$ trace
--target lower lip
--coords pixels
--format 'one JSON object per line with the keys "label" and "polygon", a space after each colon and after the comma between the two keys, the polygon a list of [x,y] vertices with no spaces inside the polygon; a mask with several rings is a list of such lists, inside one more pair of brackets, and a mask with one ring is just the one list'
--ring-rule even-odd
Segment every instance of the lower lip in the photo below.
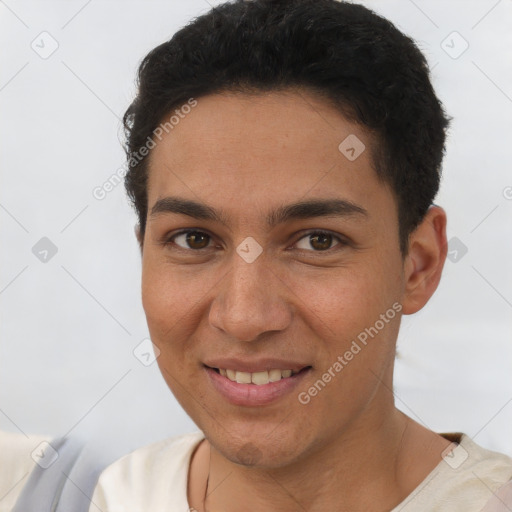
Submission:
{"label": "lower lip", "polygon": [[310,367],[290,377],[281,379],[281,380],[262,385],[249,384],[245,384],[234,382],[218,373],[210,367],[204,367],[208,376],[216,390],[222,395],[231,403],[235,405],[246,406],[260,406],[272,403],[293,391],[310,371]]}

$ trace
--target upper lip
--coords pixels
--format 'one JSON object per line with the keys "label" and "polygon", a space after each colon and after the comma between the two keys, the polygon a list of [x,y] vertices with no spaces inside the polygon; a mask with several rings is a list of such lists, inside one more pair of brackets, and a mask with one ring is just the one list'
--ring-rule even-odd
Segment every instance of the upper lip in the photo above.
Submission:
{"label": "upper lip", "polygon": [[262,358],[254,360],[231,358],[224,358],[220,359],[213,359],[205,361],[204,364],[212,368],[216,368],[236,370],[251,373],[266,371],[272,369],[290,370],[297,372],[310,365],[295,361],[273,358]]}

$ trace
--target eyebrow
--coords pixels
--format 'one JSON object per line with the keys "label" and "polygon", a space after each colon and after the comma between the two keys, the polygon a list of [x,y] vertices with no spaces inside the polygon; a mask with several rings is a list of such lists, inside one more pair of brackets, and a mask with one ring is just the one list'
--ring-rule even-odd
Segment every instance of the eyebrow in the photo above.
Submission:
{"label": "eyebrow", "polygon": [[[266,219],[268,227],[273,227],[291,220],[321,217],[351,217],[368,218],[368,211],[361,206],[344,199],[311,199],[282,206],[270,212]],[[227,226],[228,220],[224,213],[213,208],[203,203],[177,197],[169,196],[156,201],[150,212],[150,218],[164,214],[180,214],[201,220],[215,221]]]}

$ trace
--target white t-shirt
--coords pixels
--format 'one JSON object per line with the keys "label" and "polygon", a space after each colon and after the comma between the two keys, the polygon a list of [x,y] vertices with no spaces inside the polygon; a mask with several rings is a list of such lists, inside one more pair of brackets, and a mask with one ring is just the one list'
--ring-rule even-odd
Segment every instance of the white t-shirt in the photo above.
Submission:
{"label": "white t-shirt", "polygon": [[[93,496],[90,512],[141,512],[189,512],[190,508],[187,499],[188,472],[192,453],[205,435],[200,431],[169,439],[138,449],[115,462],[102,472]],[[496,491],[509,482],[505,487],[512,489],[512,457],[482,448],[471,440],[467,435],[459,433],[441,434],[449,440],[460,439],[460,443],[439,463],[410,495],[390,512],[481,512]],[[493,506],[484,511],[512,510],[512,506],[500,509]],[[501,500],[494,499],[497,505],[501,506]]]}
{"label": "white t-shirt", "polygon": [[28,437],[22,434],[4,431],[0,431],[0,512],[10,512],[14,506],[23,488],[36,464],[33,454],[43,441],[49,441],[46,437],[32,435]]}

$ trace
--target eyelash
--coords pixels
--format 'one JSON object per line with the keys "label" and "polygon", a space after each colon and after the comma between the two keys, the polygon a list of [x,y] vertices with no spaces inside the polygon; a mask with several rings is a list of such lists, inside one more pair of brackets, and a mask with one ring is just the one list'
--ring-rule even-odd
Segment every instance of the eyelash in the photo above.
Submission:
{"label": "eyelash", "polygon": [[[303,234],[295,243],[296,244],[304,238],[313,235],[327,235],[338,241],[339,243],[328,249],[322,250],[311,250],[301,249],[299,250],[316,253],[328,253],[340,245],[339,249],[345,246],[349,245],[347,241],[338,235],[326,230],[312,230]],[[208,236],[212,242],[213,238],[208,232],[195,229],[185,229],[187,230],[182,230],[174,234],[170,237],[163,239],[162,244],[164,246],[176,246],[178,250],[181,250],[187,252],[196,252],[198,253],[209,249],[209,247],[201,249],[192,249],[190,248],[186,249],[176,244],[173,240],[178,236],[189,233],[196,233]]]}

